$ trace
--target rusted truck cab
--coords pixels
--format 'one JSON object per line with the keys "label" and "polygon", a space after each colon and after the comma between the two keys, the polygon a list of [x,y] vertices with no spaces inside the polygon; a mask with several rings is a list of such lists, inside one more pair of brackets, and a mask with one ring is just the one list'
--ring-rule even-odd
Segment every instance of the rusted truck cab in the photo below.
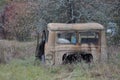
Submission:
{"label": "rusted truck cab", "polygon": [[87,23],[75,24],[71,24],[53,23],[49,23],[48,26],[48,31],[49,31],[48,35],[48,39],[45,45],[45,61],[46,65],[57,65],[67,63],[69,59],[70,63],[71,63],[73,58],[73,60],[74,62],[76,58],[79,62],[83,60],[84,61],[89,62],[93,61],[93,62],[106,60],[107,56],[106,51],[106,39],[104,27],[100,24],[96,23]]}

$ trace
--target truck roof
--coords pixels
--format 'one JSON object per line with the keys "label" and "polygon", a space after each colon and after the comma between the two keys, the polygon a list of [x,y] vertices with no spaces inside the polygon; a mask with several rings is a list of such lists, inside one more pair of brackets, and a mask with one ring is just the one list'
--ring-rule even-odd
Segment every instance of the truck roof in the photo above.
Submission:
{"label": "truck roof", "polygon": [[65,30],[103,30],[104,28],[101,24],[97,23],[77,23],[73,24],[59,23],[49,23],[48,26],[48,30],[56,31]]}

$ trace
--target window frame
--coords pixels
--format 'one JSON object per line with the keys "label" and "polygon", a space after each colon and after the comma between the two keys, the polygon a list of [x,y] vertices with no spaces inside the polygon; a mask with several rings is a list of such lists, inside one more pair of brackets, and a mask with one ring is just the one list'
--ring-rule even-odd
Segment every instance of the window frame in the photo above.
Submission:
{"label": "window frame", "polygon": [[[62,31],[55,31],[55,35],[56,33],[55,38],[55,44],[60,45],[77,45],[75,44],[81,45],[81,43],[79,41],[79,33],[82,32],[94,32],[98,33],[98,40],[97,45],[101,45],[101,30],[72,30],[68,31],[64,30],[60,30]],[[57,41],[58,37],[58,33],[61,33],[63,31],[67,33],[71,32],[75,33],[76,37],[76,44],[72,43],[58,43]]]}

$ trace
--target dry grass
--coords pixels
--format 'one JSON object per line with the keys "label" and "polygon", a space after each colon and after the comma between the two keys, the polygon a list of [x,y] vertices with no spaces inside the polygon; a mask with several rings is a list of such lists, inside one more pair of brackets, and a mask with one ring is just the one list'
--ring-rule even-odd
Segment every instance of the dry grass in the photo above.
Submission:
{"label": "dry grass", "polygon": [[[90,65],[85,63],[75,64],[68,65],[54,66],[48,67],[41,65],[34,65],[34,63],[35,57],[33,56],[35,52],[36,42],[22,42],[12,41],[0,40],[0,60],[3,62],[8,62],[10,63],[8,64],[0,64],[0,80],[120,80],[120,54],[118,49],[120,48],[114,48],[113,52],[111,51],[110,60],[109,58],[109,63],[100,63],[92,64],[89,66]],[[9,62],[10,60],[12,62]],[[112,50],[113,48],[112,49],[109,50]]]}
{"label": "dry grass", "polygon": [[35,54],[36,43],[35,45],[36,42],[22,42],[14,41],[0,40],[0,62],[4,62],[3,63],[11,61],[13,58],[18,58],[25,59],[23,58],[28,57]]}
{"label": "dry grass", "polygon": [[35,66],[34,63],[34,58],[27,58],[29,59],[22,60],[16,59],[18,60],[13,60],[13,61],[9,63],[11,64],[1,65],[0,66],[0,80],[120,80],[120,67],[117,66],[119,65],[107,64],[96,64],[90,67],[89,68],[88,64],[82,63],[84,64],[79,64],[73,65],[75,64],[70,65],[66,65],[56,66],[48,67],[40,65]]}

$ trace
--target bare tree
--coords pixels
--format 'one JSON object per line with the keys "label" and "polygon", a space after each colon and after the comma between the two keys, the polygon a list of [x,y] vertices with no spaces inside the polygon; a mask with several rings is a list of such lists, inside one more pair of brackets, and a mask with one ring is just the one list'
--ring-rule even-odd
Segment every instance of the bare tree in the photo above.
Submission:
{"label": "bare tree", "polygon": [[[37,28],[37,31],[41,31],[45,29],[46,29],[47,24],[51,22],[57,23],[78,23],[93,22],[97,22],[102,24],[106,27],[109,22],[116,22],[119,27],[120,25],[118,21],[120,20],[118,17],[118,20],[116,21],[115,16],[119,17],[119,3],[120,3],[119,0],[85,0],[13,0],[14,3],[14,1],[21,2],[27,2],[29,5],[26,6],[30,8],[24,12],[28,11],[27,15],[23,16],[17,16],[15,20],[15,22],[13,19],[14,24],[13,24],[10,22],[9,21],[9,25],[12,25],[11,28],[14,25],[13,29],[15,29],[17,30],[13,32],[19,32],[18,29],[24,27],[25,28],[21,29],[22,36],[23,34],[23,32],[22,31],[27,30],[27,27],[29,32],[30,26]],[[29,33],[26,31],[25,31],[25,33]],[[20,26],[21,26],[23,27],[19,27]],[[21,34],[16,34],[19,35]],[[17,24],[16,22],[17,20]]]}

